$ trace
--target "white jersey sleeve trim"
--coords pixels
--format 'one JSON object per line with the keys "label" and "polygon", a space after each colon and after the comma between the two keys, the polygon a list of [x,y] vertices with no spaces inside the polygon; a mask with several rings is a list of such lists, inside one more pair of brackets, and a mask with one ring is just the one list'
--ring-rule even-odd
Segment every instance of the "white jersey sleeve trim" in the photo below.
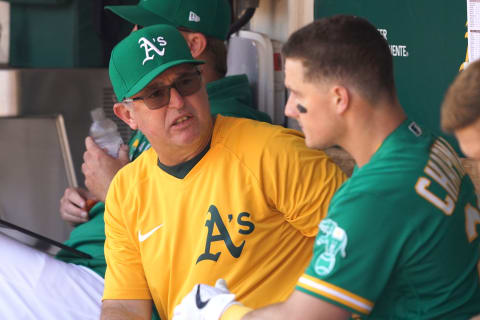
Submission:
{"label": "white jersey sleeve trim", "polygon": [[299,278],[297,285],[302,288],[312,292],[316,294],[324,296],[348,307],[364,314],[369,314],[372,309],[374,304],[370,301],[352,293],[328,283],[305,274]]}

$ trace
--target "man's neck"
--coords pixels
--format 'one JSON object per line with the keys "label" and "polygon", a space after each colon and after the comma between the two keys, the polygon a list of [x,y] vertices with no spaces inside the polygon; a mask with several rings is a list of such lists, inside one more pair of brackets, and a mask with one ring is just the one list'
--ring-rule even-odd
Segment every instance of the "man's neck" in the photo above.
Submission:
{"label": "man's neck", "polygon": [[374,153],[379,149],[383,142],[395,129],[399,127],[406,118],[405,113],[398,103],[394,103],[377,109],[373,108],[365,107],[367,112],[361,112],[354,115],[349,120],[349,130],[342,142],[340,144],[354,159],[358,167],[361,167],[369,162]]}
{"label": "man's neck", "polygon": [[218,73],[214,68],[215,62],[216,61],[212,61],[211,57],[207,54],[205,52],[201,54],[201,55],[197,57],[197,59],[205,61],[206,63],[200,66],[202,72],[202,76],[205,82],[206,83],[207,83],[219,80],[220,79],[224,77]]}
{"label": "man's neck", "polygon": [[200,144],[190,147],[173,148],[169,148],[168,152],[165,152],[167,148],[160,148],[158,149],[153,146],[157,154],[159,161],[166,166],[174,166],[179,164],[184,163],[192,159],[203,151],[210,141],[209,139],[204,143]]}

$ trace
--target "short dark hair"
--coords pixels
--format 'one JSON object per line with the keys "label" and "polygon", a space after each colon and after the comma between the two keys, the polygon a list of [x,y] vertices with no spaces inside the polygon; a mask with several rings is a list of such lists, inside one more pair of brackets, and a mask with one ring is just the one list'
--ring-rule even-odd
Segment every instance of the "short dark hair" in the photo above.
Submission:
{"label": "short dark hair", "polygon": [[377,29],[365,19],[359,17],[344,15],[337,15],[317,20],[293,33],[283,47],[283,53],[286,58],[298,59],[302,61],[305,71],[304,77],[309,81],[316,80],[337,80],[344,81],[358,89],[363,96],[373,103],[379,96],[386,95],[393,100],[396,94],[393,71],[393,59],[387,42]]}
{"label": "short dark hair", "polygon": [[454,81],[447,90],[442,106],[441,113],[441,126],[444,131],[451,133],[457,130],[462,129],[472,124],[480,118],[480,60],[472,63],[456,77]]}
{"label": "short dark hair", "polygon": [[[203,34],[206,38],[207,42],[204,53],[210,58],[213,63],[213,69],[220,77],[225,77],[227,70],[227,51],[226,46],[224,41],[220,39],[212,37],[209,37]],[[181,26],[177,27],[178,31],[193,33],[200,33],[200,32]]]}

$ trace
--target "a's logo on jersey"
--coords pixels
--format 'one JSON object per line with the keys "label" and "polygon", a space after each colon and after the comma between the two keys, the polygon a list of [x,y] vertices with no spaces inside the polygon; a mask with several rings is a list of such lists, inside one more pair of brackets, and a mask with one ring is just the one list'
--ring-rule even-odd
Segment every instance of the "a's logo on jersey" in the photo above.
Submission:
{"label": "a's logo on jersey", "polygon": [[346,256],[346,248],[348,240],[346,232],[342,228],[338,227],[337,223],[330,219],[325,219],[320,223],[319,228],[323,235],[319,235],[316,240],[315,245],[317,247],[324,246],[324,251],[317,257],[314,268],[317,274],[323,276],[329,274],[334,268],[336,261],[336,257],[339,252],[344,259]]}
{"label": "a's logo on jersey", "polygon": [[[210,205],[208,212],[210,215],[210,219],[205,221],[205,225],[208,229],[205,247],[205,251],[199,256],[196,262],[197,263],[203,260],[208,260],[217,261],[221,254],[221,252],[211,253],[211,245],[213,242],[222,241],[225,245],[231,255],[235,258],[239,258],[245,244],[245,239],[241,244],[237,245],[233,243],[232,239],[218,210],[214,205]],[[246,212],[243,212],[237,215],[236,223],[242,227],[237,232],[241,234],[247,235],[253,232],[255,228],[254,224],[249,220],[250,214]],[[228,222],[232,222],[233,218],[233,214],[228,214]],[[215,225],[218,232],[219,233],[214,235]]]}
{"label": "a's logo on jersey", "polygon": [[152,39],[153,43],[144,37],[141,37],[138,41],[139,44],[140,42],[140,48],[144,48],[145,52],[145,56],[146,56],[142,63],[143,66],[147,61],[152,60],[155,58],[155,54],[149,55],[152,51],[159,55],[160,56],[164,56],[165,52],[165,48],[163,48],[159,49],[154,43],[156,42],[157,45],[161,47],[165,47],[167,45],[167,41],[161,36],[156,37],[158,38],[154,38]]}

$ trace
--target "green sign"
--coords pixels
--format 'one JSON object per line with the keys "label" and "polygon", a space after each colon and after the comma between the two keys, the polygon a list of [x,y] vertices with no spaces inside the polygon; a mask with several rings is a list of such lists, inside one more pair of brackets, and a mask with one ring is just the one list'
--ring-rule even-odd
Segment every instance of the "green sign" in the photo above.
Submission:
{"label": "green sign", "polygon": [[467,52],[466,1],[439,0],[435,1],[401,0],[315,0],[315,19],[338,14],[351,14],[363,17],[375,25],[388,41],[394,58],[395,78],[400,102],[411,119],[426,126],[439,135],[446,137],[458,151],[458,146],[453,136],[447,136],[440,130],[440,106],[446,90],[465,61]]}

